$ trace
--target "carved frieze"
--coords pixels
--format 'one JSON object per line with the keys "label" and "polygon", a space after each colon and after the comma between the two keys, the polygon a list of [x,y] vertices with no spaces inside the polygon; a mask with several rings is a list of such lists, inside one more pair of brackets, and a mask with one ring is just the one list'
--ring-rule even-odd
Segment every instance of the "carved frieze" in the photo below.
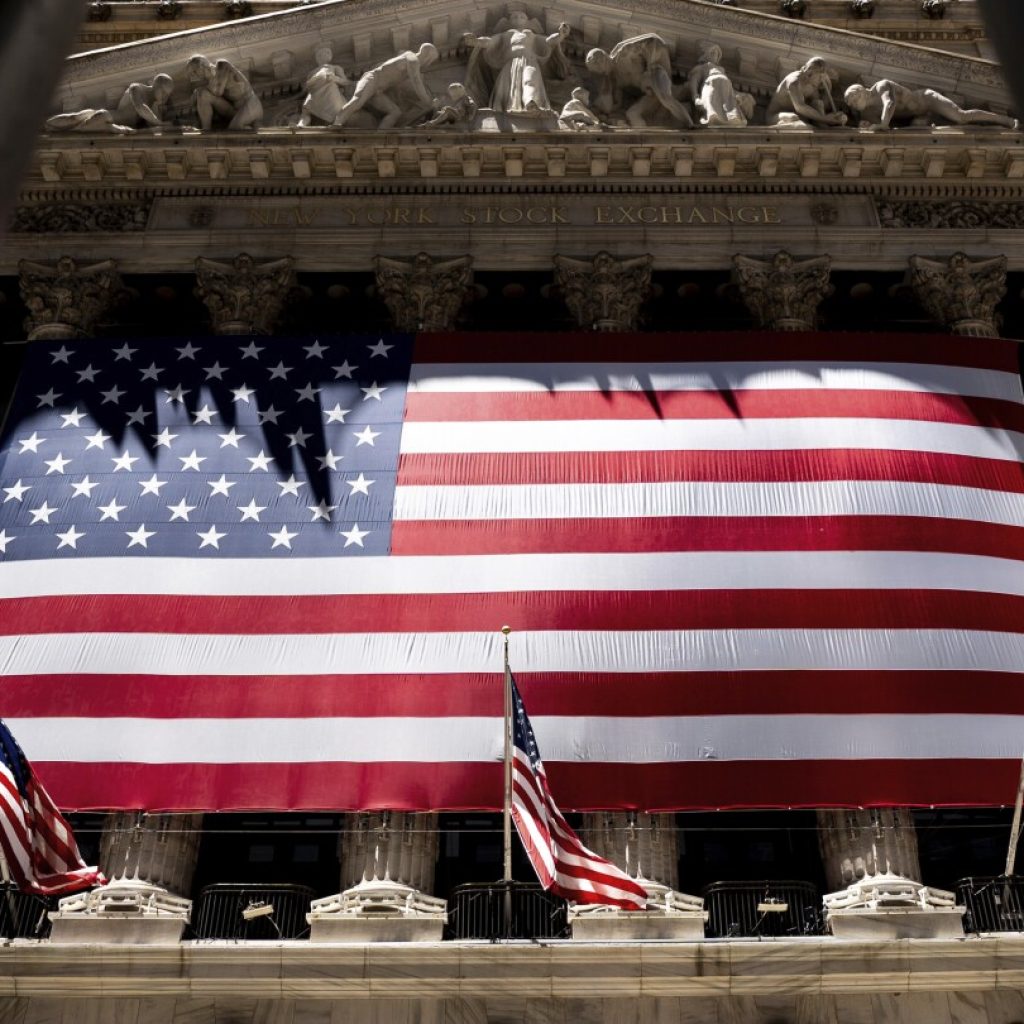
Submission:
{"label": "carved frieze", "polygon": [[626,331],[636,327],[640,309],[651,293],[652,256],[648,255],[618,258],[606,251],[602,251],[589,260],[558,255],[554,257],[556,282],[569,309],[580,328],[605,331]]}
{"label": "carved frieze", "polygon": [[91,336],[96,322],[122,297],[123,288],[114,259],[83,265],[67,255],[52,263],[41,263],[25,260],[19,261],[19,285],[22,298],[29,312],[24,322],[28,340],[60,340]]}
{"label": "carved frieze", "polygon": [[286,303],[296,288],[294,261],[291,257],[258,262],[243,252],[228,263],[199,257],[195,263],[197,282],[195,293],[207,306],[214,332],[221,335],[254,334],[271,334]]}
{"label": "carved frieze", "polygon": [[968,230],[973,229],[1005,229],[1024,230],[1024,205],[1017,201],[1009,202],[996,202],[962,199],[940,201],[910,200],[879,200],[876,204],[880,223],[883,228],[912,229],[916,228]]}
{"label": "carved frieze", "polygon": [[995,308],[1005,295],[1007,263],[1005,256],[973,261],[965,253],[957,252],[947,260],[934,260],[916,255],[910,258],[909,282],[919,303],[932,319],[949,327],[952,333],[963,336],[992,337],[998,334]]}
{"label": "carved frieze", "polygon": [[424,251],[411,258],[403,259],[378,256],[375,261],[377,290],[391,313],[396,329],[404,331],[435,331],[452,329],[459,312],[469,297],[473,280],[472,261],[469,256],[436,260]]}
{"label": "carved frieze", "polygon": [[130,203],[50,203],[18,207],[14,212],[9,228],[11,232],[41,233],[50,234],[97,232],[135,232],[145,230],[151,207],[150,200]]}
{"label": "carved frieze", "polygon": [[817,325],[817,311],[821,301],[833,291],[830,282],[831,259],[828,255],[799,260],[786,251],[780,251],[768,260],[738,255],[734,257],[734,278],[739,287],[741,298],[761,328],[769,330],[786,331],[814,330]]}

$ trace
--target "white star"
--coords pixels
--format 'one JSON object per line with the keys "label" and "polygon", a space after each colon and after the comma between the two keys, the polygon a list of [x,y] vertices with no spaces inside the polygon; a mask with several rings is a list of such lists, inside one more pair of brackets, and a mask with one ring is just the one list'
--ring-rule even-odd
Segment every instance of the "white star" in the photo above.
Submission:
{"label": "white star", "polygon": [[196,354],[201,350],[192,345],[191,340],[184,347],[175,349],[179,353],[178,360],[185,359],[194,360]]}
{"label": "white star", "polygon": [[305,447],[306,441],[313,435],[304,431],[301,427],[294,433],[284,435],[289,438],[289,447]]}
{"label": "white star", "polygon": [[37,396],[38,402],[37,407],[40,408],[46,406],[53,408],[58,397],[61,397],[60,393],[56,393],[52,387],[47,392]]}
{"label": "white star", "polygon": [[269,380],[277,379],[286,380],[287,378],[287,373],[291,371],[293,368],[284,366],[283,361],[279,361],[276,367],[270,368]]}
{"label": "white star", "polygon": [[32,435],[28,438],[18,439],[21,446],[18,455],[27,451],[31,451],[38,454],[38,446],[46,440],[39,437],[37,432],[34,431]]}
{"label": "white star", "polygon": [[87,381],[93,383],[97,374],[99,371],[90,364],[84,369],[77,372],[78,381],[81,382]]}
{"label": "white star", "polygon": [[49,467],[46,474],[58,473],[63,474],[66,467],[72,460],[63,457],[62,453],[58,453],[56,457],[51,460],[44,460],[44,464]]}
{"label": "white star", "polygon": [[250,520],[256,522],[260,522],[259,514],[267,508],[264,506],[257,506],[253,497],[247,506],[235,506],[242,514],[241,521]]}
{"label": "white star", "polygon": [[155,531],[147,531],[144,524],[140,524],[137,530],[133,531],[126,531],[127,536],[130,538],[129,549],[134,546],[140,546],[144,548],[148,548],[148,538],[155,535]]}
{"label": "white star", "polygon": [[101,522],[108,519],[119,521],[119,513],[127,508],[127,506],[117,504],[115,499],[105,506],[98,506],[99,511],[102,513]]}
{"label": "white star", "polygon": [[204,404],[204,406],[194,412],[193,426],[203,422],[207,425],[212,425],[212,420],[214,416],[218,415],[216,411],[209,408],[208,404]]}
{"label": "white star", "polygon": [[291,540],[298,535],[297,532],[292,532],[288,531],[287,526],[283,526],[278,532],[269,531],[269,535],[273,540],[272,550],[279,546],[284,546],[291,551]]}
{"label": "white star", "polygon": [[303,346],[308,358],[322,358],[323,353],[328,351],[327,347],[320,344],[318,340],[315,340],[313,344],[309,346]]}
{"label": "white star", "polygon": [[111,439],[109,435],[105,435],[102,430],[98,430],[94,435],[85,435],[86,445],[86,451],[92,448],[103,450],[105,443]]}
{"label": "white star", "polygon": [[229,496],[229,491],[231,487],[235,486],[235,481],[227,482],[226,475],[222,473],[220,478],[215,481],[206,481],[211,488],[211,496],[218,494],[225,496]]}
{"label": "white star", "polygon": [[354,544],[363,548],[363,538],[368,535],[370,531],[359,530],[358,523],[355,523],[350,531],[339,530],[339,533],[346,538],[344,548]]}
{"label": "white star", "polygon": [[181,519],[187,523],[189,520],[189,513],[194,510],[198,506],[188,506],[183,498],[177,505],[168,505],[167,508],[172,513],[170,521]]}
{"label": "white star", "polygon": [[187,389],[184,389],[180,383],[174,389],[164,389],[167,396],[165,400],[165,404],[172,403],[184,403],[184,396],[191,392]]}
{"label": "white star", "polygon": [[354,436],[358,438],[357,447],[366,444],[374,447],[374,439],[380,435],[380,432],[374,432],[368,424],[362,432],[354,432]]}
{"label": "white star", "polygon": [[91,499],[91,490],[98,486],[98,482],[92,482],[87,474],[81,481],[72,484],[73,492],[73,496],[84,496]]}
{"label": "white star", "polygon": [[113,467],[115,472],[121,470],[132,472],[132,465],[135,461],[139,461],[139,457],[132,457],[126,449],[120,457],[112,458]]}
{"label": "white star", "polygon": [[358,366],[351,365],[347,359],[341,365],[332,367],[336,375],[336,379],[346,378],[351,379],[354,371],[358,369]]}
{"label": "white star", "polygon": [[81,537],[85,536],[85,532],[78,532],[73,524],[68,530],[62,533],[58,531],[56,535],[60,540],[58,550],[66,546],[76,550],[77,542]]}
{"label": "white star", "polygon": [[31,485],[23,485],[20,478],[13,486],[3,488],[7,496],[4,500],[4,503],[14,500],[22,502],[24,494],[31,488]]}
{"label": "white star", "polygon": [[223,381],[223,375],[227,368],[221,366],[218,360],[212,366],[204,368],[205,372],[205,379],[209,380],[214,378]]}
{"label": "white star", "polygon": [[262,425],[269,422],[276,426],[278,419],[282,413],[272,405],[265,410],[257,410],[258,425]]}
{"label": "white star", "polygon": [[311,521],[322,520],[326,522],[331,522],[331,513],[338,508],[338,505],[328,505],[326,500],[322,499],[318,506],[307,506],[308,510],[313,513]]}
{"label": "white star", "polygon": [[352,411],[349,409],[341,409],[340,403],[336,403],[333,409],[325,410],[326,422],[327,424],[334,422],[341,423],[345,423],[345,416]]}
{"label": "white star", "polygon": [[139,482],[141,488],[140,497],[150,493],[155,496],[159,496],[160,488],[166,485],[167,481],[158,479],[155,472],[149,480]]}
{"label": "white star", "polygon": [[130,361],[132,355],[138,350],[130,347],[125,343],[120,349],[114,349],[115,361],[125,360]]}
{"label": "white star", "polygon": [[7,535],[6,530],[0,530],[0,554],[5,554],[8,544],[18,538],[12,535],[11,536]]}
{"label": "white star", "polygon": [[222,448],[227,446],[231,446],[237,449],[239,440],[245,437],[246,435],[239,433],[233,428],[227,433],[218,435],[222,442],[220,446]]}
{"label": "white star", "polygon": [[62,345],[61,348],[51,353],[52,361],[54,365],[59,362],[67,364],[72,353],[66,346]]}
{"label": "white star", "polygon": [[157,447],[164,446],[171,449],[171,442],[179,436],[178,434],[172,434],[166,426],[159,434],[151,435]]}
{"label": "white star", "polygon": [[234,397],[232,401],[236,402],[243,401],[249,403],[251,395],[255,394],[254,389],[250,389],[244,384],[239,387],[239,388],[231,390]]}
{"label": "white star", "polygon": [[384,391],[388,390],[388,386],[380,387],[375,380],[370,387],[360,388],[364,393],[363,401],[374,400],[381,401],[381,395]]}
{"label": "white star", "polygon": [[159,374],[163,372],[163,369],[156,366],[155,362],[152,362],[148,368],[144,368],[141,372],[140,380],[143,381],[150,380],[156,382],[159,378]]}
{"label": "white star", "polygon": [[103,399],[103,404],[113,403],[115,405],[119,403],[120,397],[126,393],[123,389],[119,389],[116,385],[109,390],[101,392]]}
{"label": "white star", "polygon": [[250,472],[260,470],[265,472],[269,471],[269,467],[273,463],[273,459],[265,454],[265,452],[262,448],[256,457],[246,457],[251,464]]}
{"label": "white star", "polygon": [[388,359],[388,353],[395,345],[386,345],[381,337],[376,345],[371,346],[367,346],[372,358],[373,357],[380,356]]}
{"label": "white star", "polygon": [[287,493],[291,494],[297,497],[299,488],[305,486],[305,482],[297,481],[292,473],[287,481],[276,481],[277,485],[281,488],[281,493],[278,497],[282,497]]}
{"label": "white star", "polygon": [[298,389],[294,389],[298,397],[298,401],[308,400],[309,401],[315,401],[317,396],[322,389],[313,387],[310,381],[304,388]]}
{"label": "white star", "polygon": [[137,407],[137,409],[129,414],[127,421],[128,426],[135,424],[142,425],[147,418],[152,414],[141,405]]}
{"label": "white star", "polygon": [[362,471],[356,480],[349,480],[345,481],[352,489],[350,497],[358,493],[369,496],[369,487],[375,483],[375,480],[366,479]]}
{"label": "white star", "polygon": [[41,521],[49,525],[51,515],[57,510],[56,507],[50,507],[44,499],[44,503],[36,509],[31,509],[30,512],[32,516],[32,525]]}
{"label": "white star", "polygon": [[200,462],[206,461],[206,457],[202,457],[198,456],[197,452],[194,448],[189,455],[182,457],[178,457],[182,464],[181,471],[192,469],[196,471],[200,471]]}
{"label": "white star", "polygon": [[210,546],[219,550],[219,540],[226,536],[226,532],[218,532],[215,525],[207,531],[203,532],[201,531],[197,532],[197,536],[201,539],[200,549]]}
{"label": "white star", "polygon": [[62,429],[70,426],[79,427],[81,424],[81,420],[85,414],[76,407],[72,411],[61,415],[64,422],[61,425]]}
{"label": "white star", "polygon": [[328,469],[333,471],[337,469],[337,465],[345,456],[335,455],[331,449],[328,449],[323,457],[316,457],[320,470]]}
{"label": "white star", "polygon": [[251,341],[248,346],[240,348],[242,358],[249,358],[258,359],[259,353],[263,351],[263,347],[257,347],[254,341]]}

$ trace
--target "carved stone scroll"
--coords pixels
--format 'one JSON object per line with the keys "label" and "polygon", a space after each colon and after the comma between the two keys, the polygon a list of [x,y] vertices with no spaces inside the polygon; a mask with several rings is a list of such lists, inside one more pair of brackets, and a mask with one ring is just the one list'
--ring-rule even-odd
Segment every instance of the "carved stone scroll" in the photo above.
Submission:
{"label": "carved stone scroll", "polygon": [[228,263],[199,257],[195,264],[197,283],[195,293],[208,307],[214,332],[221,335],[268,334],[272,332],[287,300],[297,287],[293,261],[290,257],[259,262],[243,252]]}
{"label": "carved stone scroll", "polygon": [[973,261],[960,251],[943,262],[918,256],[910,257],[909,282],[919,303],[932,319],[949,327],[952,333],[964,336],[993,337],[998,335],[995,308],[1005,295],[1007,262],[1005,256]]}
{"label": "carved stone scroll", "polygon": [[422,251],[409,260],[378,256],[375,261],[377,289],[391,314],[397,329],[402,331],[435,330],[451,330],[462,307],[469,297],[473,280],[472,261],[469,256],[446,259],[435,259]]}
{"label": "carved stone scroll", "polygon": [[829,282],[831,259],[827,255],[798,261],[789,252],[781,251],[770,259],[759,259],[738,255],[734,257],[734,279],[739,287],[741,297],[760,328],[779,331],[798,331],[813,330],[816,326],[818,305],[833,290]]}
{"label": "carved stone scroll", "polygon": [[558,255],[554,257],[556,282],[571,313],[581,328],[605,331],[623,331],[635,328],[641,305],[650,295],[652,258],[648,255],[620,259],[603,250],[590,260],[583,260]]}
{"label": "carved stone scroll", "polygon": [[61,340],[91,336],[98,320],[110,310],[124,291],[113,259],[80,266],[72,257],[64,256],[51,265],[25,260],[19,262],[20,292],[29,312],[24,322],[28,340]]}

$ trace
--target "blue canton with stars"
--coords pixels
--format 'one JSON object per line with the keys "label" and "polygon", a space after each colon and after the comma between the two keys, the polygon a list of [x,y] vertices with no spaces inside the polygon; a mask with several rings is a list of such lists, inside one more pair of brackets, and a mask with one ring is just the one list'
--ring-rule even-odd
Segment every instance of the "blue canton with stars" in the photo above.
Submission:
{"label": "blue canton with stars", "polygon": [[311,339],[221,338],[174,340],[29,345],[15,398],[0,444],[0,560],[119,556],[258,557],[380,555],[389,551],[401,431],[412,348],[410,336],[351,336]]}

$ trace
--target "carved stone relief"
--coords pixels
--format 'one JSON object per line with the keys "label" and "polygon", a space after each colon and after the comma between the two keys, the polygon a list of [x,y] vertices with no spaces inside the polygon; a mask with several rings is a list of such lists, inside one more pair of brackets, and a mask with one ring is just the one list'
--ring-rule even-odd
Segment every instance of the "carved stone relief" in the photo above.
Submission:
{"label": "carved stone relief", "polygon": [[469,297],[473,279],[472,261],[469,256],[446,259],[435,259],[422,251],[410,259],[377,257],[375,261],[377,289],[390,312],[397,329],[403,331],[435,331],[452,329],[459,312]]}
{"label": "carved stone relief", "polygon": [[126,203],[100,203],[87,205],[75,203],[51,203],[17,207],[8,228],[12,232],[56,234],[63,233],[107,232],[135,232],[145,230],[151,206],[151,201]]}
{"label": "carved stone relief", "polygon": [[861,124],[876,125],[884,129],[897,125],[924,126],[946,123],[957,125],[982,125],[989,124],[1014,129],[1019,126],[1015,119],[980,109],[965,109],[933,89],[911,89],[885,78],[868,87],[858,84],[851,85],[844,94],[845,103],[858,118]]}
{"label": "carved stone relief", "polygon": [[80,266],[72,257],[64,256],[51,265],[24,260],[19,263],[19,283],[22,298],[29,311],[24,323],[28,340],[60,340],[91,336],[96,323],[123,295],[123,287],[113,259]]}
{"label": "carved stone relief", "polygon": [[993,337],[998,335],[995,308],[1005,295],[1007,262],[1005,256],[974,261],[961,251],[944,261],[915,256],[910,259],[909,282],[919,303],[932,319],[947,326],[954,334],[966,336]]}
{"label": "carved stone relief", "polygon": [[734,257],[734,278],[739,287],[741,298],[761,328],[779,331],[794,331],[813,330],[817,325],[817,311],[821,301],[833,291],[829,281],[831,260],[827,255],[798,261],[789,252],[781,251],[770,259],[759,259],[738,255]]}
{"label": "carved stone relief", "polygon": [[880,223],[883,228],[909,229],[916,228],[939,229],[974,229],[979,228],[1024,230],[1024,206],[1018,202],[991,202],[972,200],[925,201],[921,200],[877,200],[876,205]]}
{"label": "carved stone relief", "polygon": [[195,293],[208,307],[214,332],[219,335],[258,334],[271,334],[286,303],[297,287],[293,261],[290,257],[259,262],[243,252],[228,263],[199,257],[195,264],[197,283]]}
{"label": "carved stone relief", "polygon": [[648,255],[618,258],[603,250],[590,260],[578,259],[559,255],[554,257],[556,283],[561,291],[565,302],[580,328],[604,331],[626,331],[636,327],[641,306],[651,294],[652,257]]}

